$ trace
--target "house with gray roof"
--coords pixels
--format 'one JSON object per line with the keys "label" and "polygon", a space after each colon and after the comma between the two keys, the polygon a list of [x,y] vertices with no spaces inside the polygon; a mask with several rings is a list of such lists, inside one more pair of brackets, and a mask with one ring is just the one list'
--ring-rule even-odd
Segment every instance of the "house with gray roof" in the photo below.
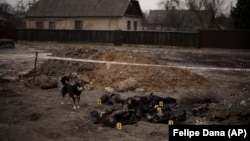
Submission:
{"label": "house with gray roof", "polygon": [[208,28],[210,21],[210,17],[211,17],[209,12],[204,10],[198,11],[197,12],[199,13],[195,14],[189,10],[181,10],[174,9],[170,10],[151,10],[148,17],[146,19],[145,30],[170,30],[174,31],[181,30],[183,31],[188,30],[188,31],[193,30],[197,30],[201,29]]}
{"label": "house with gray roof", "polygon": [[26,15],[26,28],[31,29],[51,29],[74,30],[142,30],[142,25],[143,15],[140,6],[139,2],[136,0],[40,0],[31,7],[28,11]]}

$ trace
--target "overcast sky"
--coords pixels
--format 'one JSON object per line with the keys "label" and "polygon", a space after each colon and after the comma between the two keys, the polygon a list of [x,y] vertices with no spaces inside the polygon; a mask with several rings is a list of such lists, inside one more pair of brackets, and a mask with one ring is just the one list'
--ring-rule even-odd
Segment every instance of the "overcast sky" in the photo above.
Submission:
{"label": "overcast sky", "polygon": [[[152,10],[158,9],[160,8],[158,4],[160,0],[138,0],[140,4],[141,8],[143,11]],[[14,6],[16,5],[14,4],[16,4],[18,0],[0,0],[1,1],[5,1],[9,3]],[[229,2],[232,1],[233,3],[234,4],[235,4],[237,0],[225,0]],[[22,0],[25,1],[29,1],[27,0]]]}

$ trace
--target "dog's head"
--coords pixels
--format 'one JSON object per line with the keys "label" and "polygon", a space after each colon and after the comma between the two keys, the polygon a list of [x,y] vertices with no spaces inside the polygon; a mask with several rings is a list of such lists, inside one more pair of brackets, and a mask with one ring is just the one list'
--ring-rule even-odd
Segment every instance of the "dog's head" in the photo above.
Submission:
{"label": "dog's head", "polygon": [[84,88],[84,82],[80,81],[77,81],[76,83],[76,87],[78,91],[82,92]]}

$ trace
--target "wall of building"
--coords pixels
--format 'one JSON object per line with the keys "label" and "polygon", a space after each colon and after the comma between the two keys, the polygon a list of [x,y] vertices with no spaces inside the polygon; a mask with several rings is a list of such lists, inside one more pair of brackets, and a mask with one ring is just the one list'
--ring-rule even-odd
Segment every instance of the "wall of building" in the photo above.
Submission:
{"label": "wall of building", "polygon": [[131,29],[133,32],[134,29],[133,24],[136,20],[137,24],[137,30],[141,31],[142,29],[143,31],[142,19],[140,18],[127,17],[123,17],[119,22],[119,27],[123,28],[121,29],[123,30],[127,30],[127,21],[131,21]]}
{"label": "wall of building", "polygon": [[122,18],[32,18],[26,19],[26,28],[29,29],[36,29],[36,22],[43,22],[43,29],[49,29],[49,22],[55,22],[56,24],[56,29],[74,30],[75,28],[75,21],[82,21],[82,30],[127,30],[127,21],[131,21],[131,30],[133,30],[133,22],[136,21],[137,23],[137,30],[142,30],[142,19],[138,18],[124,17],[120,17]]}

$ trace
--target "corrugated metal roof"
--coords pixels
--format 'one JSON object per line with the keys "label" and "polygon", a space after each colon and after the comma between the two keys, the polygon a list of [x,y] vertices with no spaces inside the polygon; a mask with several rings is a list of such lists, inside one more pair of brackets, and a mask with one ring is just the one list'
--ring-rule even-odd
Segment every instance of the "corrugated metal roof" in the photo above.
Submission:
{"label": "corrugated metal roof", "polygon": [[130,1],[128,0],[39,0],[27,13],[27,17],[119,17],[124,16]]}

